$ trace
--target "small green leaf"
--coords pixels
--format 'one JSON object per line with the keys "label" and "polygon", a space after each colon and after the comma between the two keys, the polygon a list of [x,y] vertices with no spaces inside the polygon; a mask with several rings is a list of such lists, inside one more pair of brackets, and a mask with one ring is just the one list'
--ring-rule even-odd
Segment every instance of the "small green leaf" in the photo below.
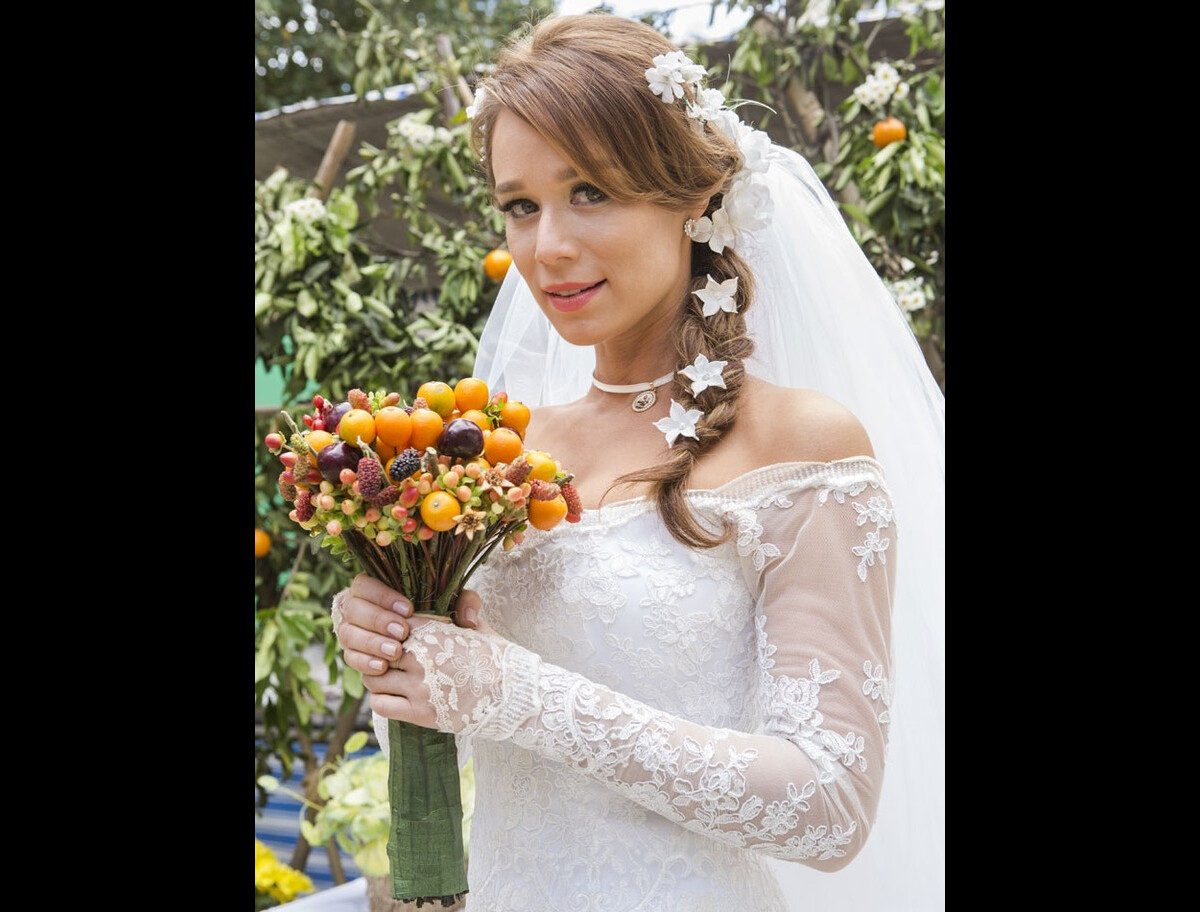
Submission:
{"label": "small green leaf", "polygon": [[[317,313],[318,305],[316,300],[308,289],[302,289],[297,296],[297,309],[300,314],[307,318],[311,317]],[[325,262],[328,267],[328,261]]]}
{"label": "small green leaf", "polygon": [[352,698],[357,699],[361,698],[364,692],[364,687],[361,673],[354,669],[346,666],[343,676],[343,689],[346,694]]}
{"label": "small green leaf", "polygon": [[362,298],[357,292],[351,291],[346,297],[345,302],[347,310],[352,313],[358,313],[362,310],[364,305]]}
{"label": "small green leaf", "polygon": [[271,294],[264,292],[260,292],[255,295],[255,309],[254,316],[257,318],[270,308],[273,298]]}
{"label": "small green leaf", "polygon": [[306,819],[302,819],[300,825],[300,831],[301,835],[310,846],[319,846],[323,843],[320,834],[316,826],[310,821]]}
{"label": "small green leaf", "polygon": [[279,780],[275,777],[271,775],[261,775],[256,781],[264,790],[271,792],[279,788],[280,784]]}
{"label": "small green leaf", "polygon": [[361,750],[366,744],[368,740],[368,736],[366,732],[359,731],[353,734],[347,741],[344,748],[344,754],[349,755]]}

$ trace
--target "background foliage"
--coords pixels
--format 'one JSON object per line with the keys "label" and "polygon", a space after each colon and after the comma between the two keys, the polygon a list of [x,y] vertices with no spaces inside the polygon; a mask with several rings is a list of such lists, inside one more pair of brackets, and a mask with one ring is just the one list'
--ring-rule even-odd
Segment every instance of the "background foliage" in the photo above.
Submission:
{"label": "background foliage", "polygon": [[[329,194],[325,218],[308,223],[289,214],[287,205],[312,191],[311,176],[277,173],[255,185],[255,358],[285,374],[284,402],[298,423],[318,379],[324,396],[340,400],[351,387],[394,390],[409,400],[424,379],[453,381],[470,373],[478,337],[499,287],[481,269],[486,252],[503,244],[503,227],[469,149],[463,106],[504,40],[553,10],[549,0],[525,3],[508,0],[325,0],[319,3],[255,0],[256,112],[303,99],[412,83],[422,100],[417,110],[390,125],[384,148],[360,145],[344,187]],[[715,0],[714,9],[749,11],[749,23],[728,43],[684,49],[710,69],[708,84],[768,107],[744,106],[741,116],[807,156],[841,205],[852,231],[881,275],[895,287],[936,377],[945,384],[945,4],[891,3],[893,15],[859,22],[859,0],[814,0],[810,2]],[[267,431],[286,430],[274,409],[255,415],[255,526],[268,532],[273,544],[265,557],[256,558],[255,633],[256,780],[273,754],[290,770],[297,739],[301,758],[316,775],[311,743],[329,738],[337,719],[344,735],[364,704],[361,676],[343,667],[330,628],[327,605],[352,576],[341,562],[316,558],[316,544],[289,519],[275,482],[281,467],[262,444]],[[404,222],[410,244],[390,257],[371,252],[366,229],[381,214]],[[855,94],[883,62],[893,67],[908,94],[871,107]],[[903,121],[908,136],[881,149],[871,140],[874,124],[889,115]],[[312,662],[341,693],[339,706],[328,705]],[[670,10],[643,17],[669,36]]]}

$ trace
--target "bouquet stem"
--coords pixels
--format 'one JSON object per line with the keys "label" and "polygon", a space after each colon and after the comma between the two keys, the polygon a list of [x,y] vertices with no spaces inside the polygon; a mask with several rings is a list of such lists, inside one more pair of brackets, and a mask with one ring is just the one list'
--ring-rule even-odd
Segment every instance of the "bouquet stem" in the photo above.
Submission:
{"label": "bouquet stem", "polygon": [[388,853],[391,864],[393,899],[439,901],[444,906],[453,905],[468,889],[462,831],[462,811],[458,762],[454,735],[395,720],[389,720],[388,731],[390,748],[389,795],[391,810],[391,832],[388,844]]}

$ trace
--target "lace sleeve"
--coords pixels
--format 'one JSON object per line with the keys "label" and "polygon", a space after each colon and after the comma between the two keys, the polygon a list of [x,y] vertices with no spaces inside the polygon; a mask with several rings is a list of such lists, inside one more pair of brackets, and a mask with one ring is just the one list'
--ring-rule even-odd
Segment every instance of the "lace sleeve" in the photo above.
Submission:
{"label": "lace sleeve", "polygon": [[865,483],[848,487],[811,489],[729,512],[746,580],[755,598],[759,670],[759,724],[753,733],[702,725],[662,711],[539,658],[529,650],[497,637],[457,629],[448,637],[426,628],[415,629],[408,643],[425,670],[440,729],[512,742],[572,767],[680,825],[726,843],[826,870],[842,868],[862,847],[873,819],[882,781],[890,699],[890,609],[895,570],[894,530],[890,500],[882,487]]}

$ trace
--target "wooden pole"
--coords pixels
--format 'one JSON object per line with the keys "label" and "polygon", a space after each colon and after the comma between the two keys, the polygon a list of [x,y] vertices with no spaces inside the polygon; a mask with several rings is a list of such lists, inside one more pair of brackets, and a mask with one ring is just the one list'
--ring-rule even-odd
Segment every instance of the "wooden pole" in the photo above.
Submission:
{"label": "wooden pole", "polygon": [[354,123],[342,119],[337,125],[332,138],[324,154],[316,175],[316,185],[309,191],[309,196],[319,198],[323,203],[327,200],[337,175],[350,149],[356,130]]}
{"label": "wooden pole", "polygon": [[447,122],[458,112],[460,105],[455,97],[454,90],[456,89],[461,100],[461,106],[468,106],[472,104],[474,99],[464,77],[458,72],[457,63],[453,51],[450,36],[446,34],[439,34],[435,39],[435,46],[438,53],[446,65],[448,71],[454,82],[453,86],[447,86],[442,92],[444,114]]}

